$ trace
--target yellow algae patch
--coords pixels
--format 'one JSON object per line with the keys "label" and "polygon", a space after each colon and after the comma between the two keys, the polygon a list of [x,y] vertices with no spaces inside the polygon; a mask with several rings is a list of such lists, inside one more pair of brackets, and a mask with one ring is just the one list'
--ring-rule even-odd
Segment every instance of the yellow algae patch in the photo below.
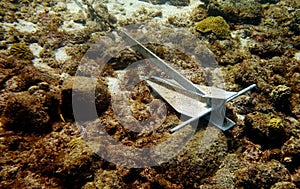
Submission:
{"label": "yellow algae patch", "polygon": [[211,16],[197,23],[196,24],[196,30],[201,32],[204,33],[212,32],[213,33],[218,37],[221,38],[225,38],[229,36],[230,36],[230,28],[226,21],[225,21],[223,17],[219,16],[213,17],[215,16]]}

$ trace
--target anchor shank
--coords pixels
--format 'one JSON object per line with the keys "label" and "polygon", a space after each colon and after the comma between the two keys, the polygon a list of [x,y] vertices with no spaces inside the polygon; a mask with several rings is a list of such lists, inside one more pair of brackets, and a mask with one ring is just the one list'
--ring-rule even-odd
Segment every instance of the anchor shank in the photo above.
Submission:
{"label": "anchor shank", "polygon": [[119,32],[122,34],[126,42],[129,42],[131,46],[134,46],[135,45],[137,50],[144,56],[147,58],[150,58],[153,63],[161,69],[173,79],[176,81],[186,89],[200,94],[201,95],[205,96],[205,93],[201,90],[196,87],[193,83],[182,75],[169,65],[163,60],[151,51],[144,46],[139,42],[130,36],[130,35],[123,31]]}

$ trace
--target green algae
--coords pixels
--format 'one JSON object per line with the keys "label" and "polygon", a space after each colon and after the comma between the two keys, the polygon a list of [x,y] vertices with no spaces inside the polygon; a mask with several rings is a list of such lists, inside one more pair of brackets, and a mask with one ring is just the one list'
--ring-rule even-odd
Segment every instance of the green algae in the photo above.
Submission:
{"label": "green algae", "polygon": [[284,127],[284,125],[282,119],[278,118],[274,118],[270,119],[270,120],[267,124],[266,126],[276,129],[279,129]]}
{"label": "green algae", "polygon": [[225,38],[229,36],[230,36],[230,27],[224,19],[223,17],[219,16],[213,17],[215,16],[211,16],[197,23],[196,24],[196,30],[201,32],[204,33],[212,32],[213,33],[219,38]]}

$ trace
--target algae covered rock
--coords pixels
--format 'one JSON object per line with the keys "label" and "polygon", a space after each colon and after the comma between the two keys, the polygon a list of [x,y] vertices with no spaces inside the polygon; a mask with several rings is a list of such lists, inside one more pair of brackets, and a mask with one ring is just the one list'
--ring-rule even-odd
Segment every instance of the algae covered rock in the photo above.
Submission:
{"label": "algae covered rock", "polygon": [[217,188],[236,188],[235,177],[235,172],[243,167],[248,166],[235,154],[228,154],[225,158],[221,165],[220,165],[218,170],[216,172],[213,177],[209,177],[205,180],[205,184],[201,185],[200,189],[201,188],[212,188],[210,189]]}
{"label": "algae covered rock", "polygon": [[200,32],[205,33],[211,32],[215,34],[217,37],[221,38],[225,38],[229,36],[230,36],[230,28],[226,21],[225,21],[223,17],[219,16],[213,17],[215,16],[211,16],[197,23],[196,24],[196,30]]}
{"label": "algae covered rock", "polygon": [[259,24],[260,20],[262,16],[262,11],[261,4],[259,3],[255,0],[240,0],[242,1],[230,0],[226,1],[220,0],[210,0],[208,4],[208,14],[212,16],[216,16],[219,15],[225,18],[227,21],[237,23],[255,24]]}
{"label": "algae covered rock", "polygon": [[51,112],[48,112],[55,110],[58,106],[58,99],[53,98],[52,93],[47,93],[43,91],[39,91],[41,92],[31,95],[27,92],[22,92],[14,94],[8,94],[8,100],[1,116],[1,119],[5,126],[7,130],[20,131],[31,133],[40,133],[49,132],[51,129],[51,122],[50,118]]}
{"label": "algae covered rock", "polygon": [[141,1],[150,2],[148,3],[157,4],[163,4],[168,3],[175,6],[185,6],[189,5],[190,1],[191,0],[139,0]]}
{"label": "algae covered rock", "polygon": [[281,0],[260,0],[260,3],[264,4],[265,3],[270,3],[274,4],[279,2]]}
{"label": "algae covered rock", "polygon": [[262,162],[261,162],[257,164],[253,164],[249,166],[239,170],[235,172],[237,184],[240,187],[255,188],[259,187],[260,188],[269,188],[274,184],[278,182],[285,182],[290,180],[290,176],[289,172],[285,167],[285,166],[276,160],[272,160],[266,163]]}
{"label": "algae covered rock", "polygon": [[33,54],[29,47],[25,44],[21,43],[17,44],[13,44],[9,49],[9,54],[20,59],[29,60],[33,59]]}
{"label": "algae covered rock", "polygon": [[282,119],[278,118],[271,118],[267,124],[268,127],[271,127],[275,129],[280,129],[284,127],[284,125]]}
{"label": "algae covered rock", "polygon": [[297,187],[294,183],[290,182],[279,182],[277,183],[273,185],[272,185],[270,189],[297,189]]}
{"label": "algae covered rock", "polygon": [[192,138],[188,143],[179,153],[176,157],[172,159],[167,163],[161,165],[163,170],[165,170],[163,174],[165,178],[170,178],[171,182],[178,184],[182,184],[187,187],[196,187],[196,183],[200,183],[201,179],[208,176],[214,172],[219,166],[223,160],[226,155],[228,148],[226,139],[223,133],[214,126],[207,126],[206,130],[198,131]]}
{"label": "algae covered rock", "polygon": [[122,179],[120,174],[115,170],[99,170],[95,175],[94,181],[93,182],[89,182],[82,187],[84,189],[102,188],[105,189],[121,189],[128,188]]}
{"label": "algae covered rock", "polygon": [[279,162],[275,160],[271,160],[271,161],[266,163],[262,163],[258,164],[257,169],[258,167],[258,172],[256,176],[257,181],[256,185],[259,186],[263,186],[263,188],[267,188],[269,187],[274,183],[281,181],[289,181],[290,179],[289,171],[286,169],[284,165]]}
{"label": "algae covered rock", "polygon": [[252,54],[257,55],[262,58],[271,58],[277,56],[281,56],[284,52],[283,44],[281,41],[275,40],[266,40],[266,41],[258,43],[259,42],[253,42],[249,43],[249,50]]}
{"label": "algae covered rock", "polygon": [[296,137],[291,137],[290,139],[286,141],[282,147],[282,151],[284,155],[284,156],[289,158],[289,163],[295,163],[299,162],[300,158],[300,153],[299,155],[300,149],[300,139]]}
{"label": "algae covered rock", "polygon": [[300,9],[297,9],[294,14],[294,18],[292,24],[291,22],[291,26],[290,26],[292,31],[297,35],[299,35],[300,33],[300,23],[299,25],[300,21]]}
{"label": "algae covered rock", "polygon": [[[57,174],[58,166],[58,162],[64,161],[62,160],[61,155],[67,152],[66,145],[75,135],[80,135],[75,125],[62,123],[54,124],[61,129],[47,134],[41,133],[34,135],[18,132],[11,132],[3,137],[3,132],[1,135],[0,145],[5,145],[8,149],[2,152],[0,156],[1,161],[0,180],[0,188],[57,188],[66,188],[66,185],[71,188],[76,188],[73,180],[67,184],[63,182],[64,178]],[[72,133],[73,137],[69,135]],[[82,176],[80,179],[83,180]]]}
{"label": "algae covered rock", "polygon": [[27,132],[28,133],[40,133],[49,132],[51,129],[51,123],[57,118],[60,98],[59,94],[59,90],[48,81],[43,78],[42,73],[33,66],[31,64],[27,65],[22,61],[21,62],[17,61],[16,69],[3,69],[9,74],[0,80],[0,86],[3,82],[3,86],[7,89],[2,94],[0,100],[0,109],[1,121],[7,130]]}
{"label": "algae covered rock", "polygon": [[110,95],[106,85],[102,82],[100,80],[96,81],[92,78],[86,77],[71,77],[66,79],[62,87],[62,114],[67,118],[73,119],[73,111],[72,111],[74,103],[78,106],[77,107],[81,106],[82,110],[82,114],[75,118],[79,120],[84,121],[91,120],[95,119],[93,112],[91,109],[92,105],[96,107],[97,113],[102,113],[108,106],[110,102]]}
{"label": "algae covered rock", "polygon": [[52,76],[37,69],[30,60],[24,60],[13,57],[7,57],[5,53],[0,53],[0,88],[3,88],[0,98],[0,113],[1,121],[7,130],[18,131],[30,133],[40,133],[49,132],[51,129],[51,124],[57,117],[60,97],[59,96],[59,90],[55,85],[55,81],[52,80]]}
{"label": "algae covered rock", "polygon": [[275,105],[275,106],[279,107],[283,107],[288,108],[287,106],[289,103],[289,98],[291,94],[291,88],[284,85],[278,85],[271,91],[270,96],[272,101]]}
{"label": "algae covered rock", "polygon": [[[200,188],[269,188],[272,186],[280,184],[278,183],[288,182],[290,177],[288,169],[282,164],[276,160],[272,160],[268,162],[262,162],[258,160],[253,161],[254,159],[251,160],[246,157],[252,156],[254,151],[251,151],[252,145],[248,145],[245,152],[239,155],[235,153],[233,154],[228,154],[225,158],[223,162],[219,167],[213,177],[208,177]],[[293,184],[292,182],[288,184]]]}
{"label": "algae covered rock", "polygon": [[190,0],[170,0],[170,2],[168,2],[172,5],[177,6],[188,6],[190,2]]}
{"label": "algae covered rock", "polygon": [[287,138],[285,130],[285,125],[281,118],[271,114],[271,113],[267,114],[258,112],[254,112],[254,113],[249,114],[246,116],[245,123],[247,128],[249,132],[249,137],[260,144],[264,146],[280,146],[286,139]]}
{"label": "algae covered rock", "polygon": [[169,0],[139,0],[141,1],[150,2],[148,3],[157,4],[163,4],[167,2]]}
{"label": "algae covered rock", "polygon": [[61,161],[57,163],[58,168],[56,172],[59,176],[68,180],[70,176],[72,177],[72,181],[75,183],[82,183],[91,175],[93,171],[91,167],[93,162],[93,161],[97,160],[95,158],[94,152],[92,151],[84,140],[80,138],[73,138],[67,145],[67,146],[69,150],[66,150],[64,154],[60,157]]}

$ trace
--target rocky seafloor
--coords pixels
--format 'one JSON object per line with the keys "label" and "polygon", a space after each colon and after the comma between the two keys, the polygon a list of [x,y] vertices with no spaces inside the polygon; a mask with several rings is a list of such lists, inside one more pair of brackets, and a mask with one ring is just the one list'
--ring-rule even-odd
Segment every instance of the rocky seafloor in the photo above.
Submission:
{"label": "rocky seafloor", "polygon": [[[266,188],[279,189],[300,188],[300,16],[300,0],[230,0],[178,1],[174,0],[166,1],[99,1],[47,0],[1,0],[0,5],[0,116],[0,188]],[[180,122],[180,116],[169,106],[164,120],[159,116],[152,120],[163,125],[155,130],[138,134],[124,127],[119,120],[111,101],[111,92],[108,86],[107,77],[117,77],[117,71],[125,68],[133,63],[143,59],[142,55],[132,49],[126,49],[115,55],[99,75],[96,82],[89,78],[86,70],[80,70],[80,77],[77,73],[83,58],[93,44],[111,31],[129,24],[143,24],[146,23],[156,25],[163,24],[180,28],[186,28],[212,51],[224,78],[226,90],[237,91],[252,84],[258,85],[251,93],[242,95],[231,102],[227,103],[227,113],[237,124],[231,129],[224,132],[213,126],[202,123],[189,142],[171,159],[158,165],[141,168],[128,168],[108,161],[95,153],[93,145],[87,145],[81,130],[75,125],[72,107],[72,91],[85,95],[89,85],[95,83],[95,104],[100,119],[88,120],[86,131],[101,133],[97,125],[102,124],[106,132],[116,141],[132,148],[152,147],[173,136],[167,131]],[[136,120],[140,121],[151,120],[148,105],[158,110],[164,110],[145,82],[141,82],[131,90],[128,104],[119,103],[119,107],[128,107]],[[202,77],[207,71],[199,68],[186,56],[172,49],[154,44],[147,46],[163,59],[168,61],[194,83],[203,84],[208,82]],[[100,143],[106,146],[105,150],[114,150],[105,140]],[[131,77],[124,77],[125,88]],[[73,83],[79,78],[81,84],[74,87]],[[128,72],[129,76],[138,77],[135,72]],[[94,99],[79,99],[85,103]],[[141,161],[148,161],[146,157],[141,157]],[[186,41],[192,46],[194,41]],[[126,114],[121,110],[116,112]]]}

